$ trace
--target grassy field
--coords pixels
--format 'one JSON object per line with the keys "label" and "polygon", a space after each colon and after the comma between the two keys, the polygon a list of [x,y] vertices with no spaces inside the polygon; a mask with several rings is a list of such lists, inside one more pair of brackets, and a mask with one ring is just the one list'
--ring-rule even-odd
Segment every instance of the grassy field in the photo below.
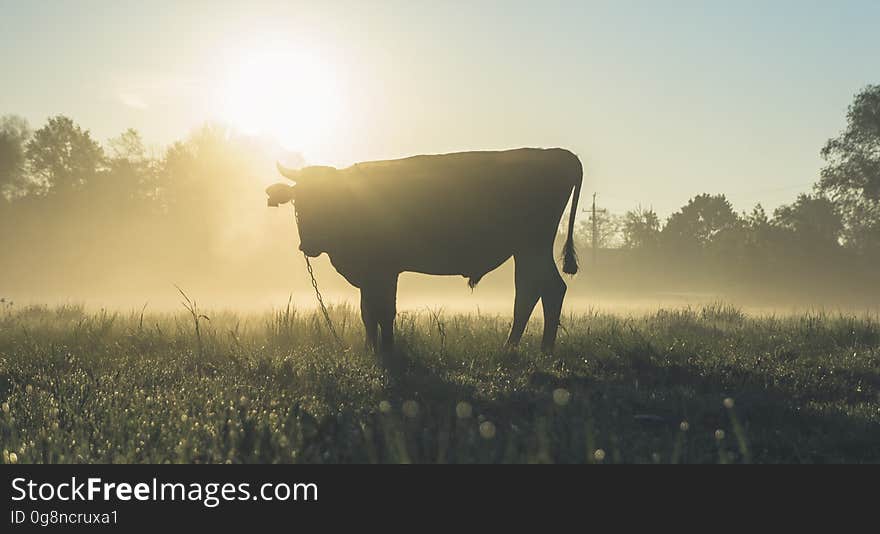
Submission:
{"label": "grassy field", "polygon": [[540,324],[533,320],[523,346],[513,353],[501,349],[509,324],[507,317],[434,313],[402,314],[398,320],[398,361],[393,371],[384,370],[362,347],[362,328],[354,310],[340,306],[330,311],[348,349],[336,348],[319,315],[288,310],[244,317],[228,312],[196,314],[90,313],[78,306],[21,308],[4,303],[0,315],[0,442],[4,462],[189,462],[208,463],[336,462],[773,463],[878,462],[880,456],[880,326],[876,318],[826,314],[752,318],[729,306],[666,310],[633,318],[597,313],[565,317],[556,355],[544,357],[537,349]]}

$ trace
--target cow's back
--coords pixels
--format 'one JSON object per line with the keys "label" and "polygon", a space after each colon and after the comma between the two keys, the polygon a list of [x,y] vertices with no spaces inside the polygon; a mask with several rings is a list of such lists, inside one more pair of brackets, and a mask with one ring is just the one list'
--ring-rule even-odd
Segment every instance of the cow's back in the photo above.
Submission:
{"label": "cow's back", "polygon": [[462,274],[466,276],[479,276],[496,267],[518,249],[552,243],[561,216],[574,185],[581,177],[581,164],[575,155],[563,149],[519,149],[510,151],[462,153],[411,157],[403,159],[362,163],[343,170],[340,175],[347,225],[365,254],[401,265],[399,269],[436,274]]}

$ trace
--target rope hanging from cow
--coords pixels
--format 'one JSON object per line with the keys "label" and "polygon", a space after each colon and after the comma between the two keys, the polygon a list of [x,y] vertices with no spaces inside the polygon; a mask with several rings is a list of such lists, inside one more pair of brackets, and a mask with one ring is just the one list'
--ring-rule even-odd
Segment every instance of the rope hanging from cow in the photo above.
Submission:
{"label": "rope hanging from cow", "polygon": [[[322,313],[329,331],[340,348],[345,349],[345,345],[340,336],[339,336],[331,319],[327,308],[324,302],[315,277],[309,257],[305,253],[303,254],[306,264],[308,273],[310,277],[311,283],[314,289],[316,297],[320,310]],[[299,215],[294,203],[294,210],[297,227],[300,228]]]}

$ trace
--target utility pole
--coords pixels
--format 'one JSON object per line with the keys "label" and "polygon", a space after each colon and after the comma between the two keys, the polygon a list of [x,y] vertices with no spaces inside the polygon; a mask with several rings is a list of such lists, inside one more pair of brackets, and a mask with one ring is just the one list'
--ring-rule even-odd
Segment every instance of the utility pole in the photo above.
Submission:
{"label": "utility pole", "polygon": [[597,214],[603,214],[608,212],[604,209],[597,209],[596,200],[597,193],[595,191],[592,196],[592,203],[590,221],[591,219],[592,241],[592,258],[593,266],[596,266],[597,262],[597,254],[599,243],[599,231]]}

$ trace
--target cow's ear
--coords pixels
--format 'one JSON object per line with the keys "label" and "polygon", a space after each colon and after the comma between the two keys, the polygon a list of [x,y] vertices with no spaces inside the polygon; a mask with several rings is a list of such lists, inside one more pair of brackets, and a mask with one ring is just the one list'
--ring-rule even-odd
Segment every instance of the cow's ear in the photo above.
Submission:
{"label": "cow's ear", "polygon": [[270,207],[276,207],[282,204],[293,201],[295,198],[295,186],[291,186],[283,183],[277,183],[270,186],[265,190],[268,197],[267,204]]}
{"label": "cow's ear", "polygon": [[278,170],[281,175],[287,178],[295,183],[300,180],[300,170],[290,169],[285,167],[278,162],[276,162],[276,166]]}

